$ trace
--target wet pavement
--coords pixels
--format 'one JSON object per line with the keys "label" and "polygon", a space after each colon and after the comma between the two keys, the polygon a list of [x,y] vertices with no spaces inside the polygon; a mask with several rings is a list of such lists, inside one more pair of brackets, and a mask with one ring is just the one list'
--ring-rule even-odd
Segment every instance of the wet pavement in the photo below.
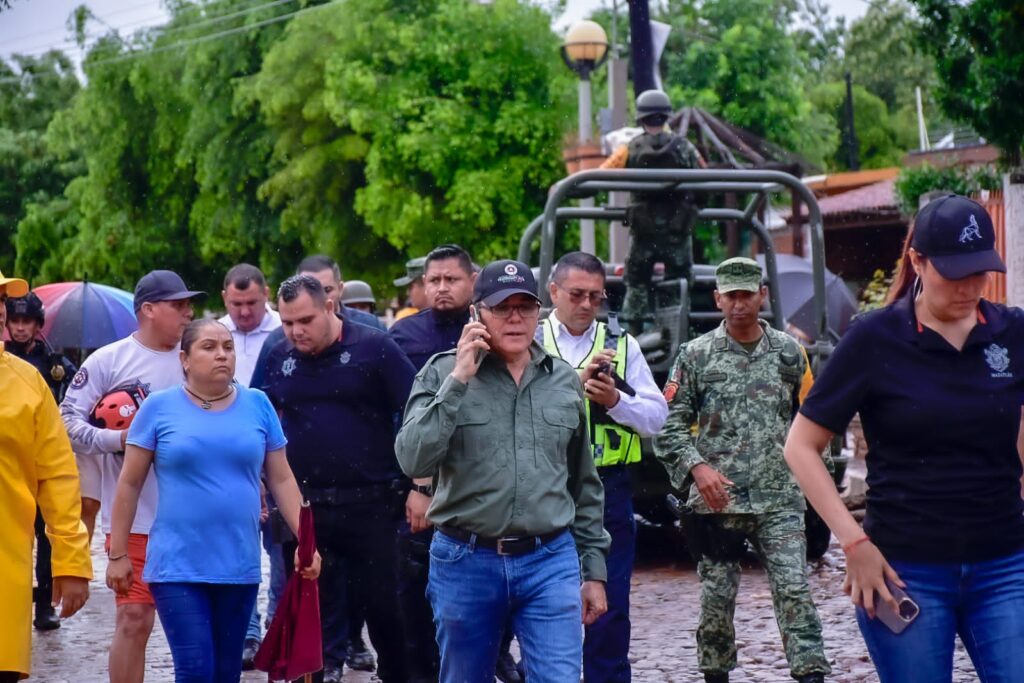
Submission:
{"label": "wet pavement", "polygon": [[[696,683],[702,680],[696,668],[694,631],[698,616],[699,584],[693,564],[675,558],[646,552],[634,575],[632,599],[633,635],[631,655],[634,682]],[[114,597],[101,581],[107,564],[98,538],[92,548],[97,579],[93,582],[91,599],[79,615],[65,622],[61,629],[48,633],[34,633],[32,680],[50,683],[101,683],[106,680],[107,651],[113,625]],[[736,614],[739,666],[730,679],[735,683],[782,683],[791,681],[774,618],[766,575],[759,567],[751,566],[744,569]],[[843,554],[834,546],[824,559],[811,565],[811,585],[823,622],[827,654],[834,671],[827,680],[842,683],[871,683],[877,679],[856,625],[853,608],[841,590]],[[147,651],[147,683],[170,683],[174,678],[169,650],[160,628],[155,629]],[[954,683],[965,683],[978,680],[961,646],[957,648]],[[377,680],[369,674],[345,671],[345,682],[360,683]],[[641,548],[664,548],[668,541],[660,537],[644,536]],[[245,673],[242,682],[266,681],[266,674]],[[261,612],[265,605],[265,589],[260,596]]]}

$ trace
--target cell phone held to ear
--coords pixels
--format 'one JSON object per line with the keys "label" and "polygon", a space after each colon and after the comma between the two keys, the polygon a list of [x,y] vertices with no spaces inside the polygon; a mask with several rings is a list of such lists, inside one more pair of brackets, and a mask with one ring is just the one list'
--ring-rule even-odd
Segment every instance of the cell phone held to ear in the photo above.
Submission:
{"label": "cell phone held to ear", "polygon": [[[471,305],[469,309],[469,321],[472,323],[480,323],[480,318],[476,305]],[[478,350],[475,359],[476,365],[479,366],[485,356],[486,352],[482,350]]]}
{"label": "cell phone held to ear", "polygon": [[877,598],[876,617],[895,634],[900,634],[920,615],[920,609],[916,602],[908,596],[905,591],[887,579],[886,586],[898,604],[895,608]]}

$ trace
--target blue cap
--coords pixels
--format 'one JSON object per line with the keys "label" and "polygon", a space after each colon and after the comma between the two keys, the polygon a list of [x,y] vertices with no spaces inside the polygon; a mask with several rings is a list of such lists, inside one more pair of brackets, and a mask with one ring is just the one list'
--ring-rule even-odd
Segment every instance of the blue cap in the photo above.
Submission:
{"label": "blue cap", "polygon": [[911,245],[917,252],[925,256],[945,279],[954,280],[989,271],[1006,272],[1005,266],[995,247],[995,230],[990,216],[980,204],[963,196],[951,194],[933,200],[920,210],[914,220],[914,232]]}
{"label": "blue cap", "polygon": [[206,298],[206,292],[189,290],[182,279],[177,273],[167,270],[154,270],[143,276],[137,283],[134,293],[134,309],[137,313],[145,302],[175,301],[183,299]]}

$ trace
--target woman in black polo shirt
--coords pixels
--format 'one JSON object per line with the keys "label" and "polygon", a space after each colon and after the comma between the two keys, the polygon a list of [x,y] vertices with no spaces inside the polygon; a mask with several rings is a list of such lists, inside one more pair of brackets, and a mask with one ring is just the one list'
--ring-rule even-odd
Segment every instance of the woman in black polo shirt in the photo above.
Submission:
{"label": "woman in black polo shirt", "polygon": [[[1022,458],[1018,449],[1024,390],[1024,312],[980,299],[991,271],[1006,271],[995,249],[992,221],[980,204],[952,194],[933,201],[918,213],[905,256],[917,277],[904,285],[892,304],[862,317],[846,334],[803,405],[789,435],[784,455],[809,500],[837,536],[847,557],[845,589],[857,606],[859,624],[882,683],[950,683],[955,635],[960,634],[983,683],[1024,681],[1024,508],[1021,497]],[[867,513],[863,531],[843,505],[819,456],[834,433],[841,433],[859,411],[869,449]],[[885,579],[904,588],[921,609],[918,618],[898,636],[875,618],[876,598],[894,604]]]}

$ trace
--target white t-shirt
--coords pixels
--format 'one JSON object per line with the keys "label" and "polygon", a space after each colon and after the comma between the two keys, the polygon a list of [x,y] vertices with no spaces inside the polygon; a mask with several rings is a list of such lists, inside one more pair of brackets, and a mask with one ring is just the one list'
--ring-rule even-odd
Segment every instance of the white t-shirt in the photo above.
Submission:
{"label": "white t-shirt", "polygon": [[253,330],[246,332],[239,330],[230,316],[226,315],[219,319],[231,332],[234,341],[236,357],[235,380],[244,386],[248,387],[263,345],[270,333],[281,326],[279,314],[268,307],[259,325]]}
{"label": "white t-shirt", "polygon": [[[149,393],[182,383],[184,379],[179,358],[179,348],[168,351],[156,351],[145,346],[133,335],[103,347],[87,358],[71,382],[61,406],[61,414],[76,454],[100,458],[102,474],[101,521],[103,533],[110,533],[111,509],[118,479],[123,463],[120,430],[96,428],[89,423],[89,414],[100,398],[119,386],[137,381],[147,388]],[[141,490],[137,511],[131,533],[148,535],[155,516],[157,504],[157,487],[155,475],[151,469]]]}

